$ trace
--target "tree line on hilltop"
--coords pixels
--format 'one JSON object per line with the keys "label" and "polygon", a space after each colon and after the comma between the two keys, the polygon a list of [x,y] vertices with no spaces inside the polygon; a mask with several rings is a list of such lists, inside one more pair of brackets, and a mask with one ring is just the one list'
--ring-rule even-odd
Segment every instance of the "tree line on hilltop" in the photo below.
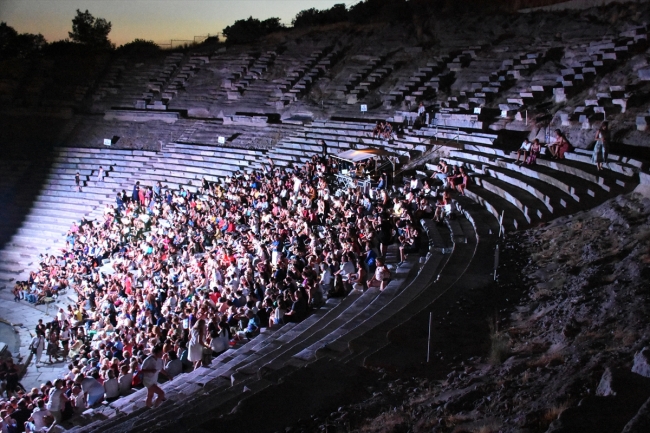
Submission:
{"label": "tree line on hilltop", "polygon": [[[348,23],[352,25],[361,25],[375,22],[396,23],[419,23],[431,17],[453,14],[480,13],[517,10],[518,8],[559,2],[565,0],[492,0],[488,2],[481,0],[362,0],[348,8],[345,4],[336,4],[330,8],[321,10],[312,8],[300,11],[293,19],[290,26],[283,25],[279,18],[274,17],[263,20],[251,17],[236,21],[222,30],[227,44],[252,43],[271,33],[293,29],[304,29],[340,23]],[[117,50],[127,53],[144,53],[159,50],[159,46],[151,40],[137,39],[118,48],[107,38],[113,25],[108,20],[94,17],[88,10],[84,11],[77,10],[68,39],[48,43],[41,34],[19,33],[4,22],[0,23],[0,58],[26,57],[38,53],[62,53]],[[219,41],[218,37],[210,37],[209,42]]]}

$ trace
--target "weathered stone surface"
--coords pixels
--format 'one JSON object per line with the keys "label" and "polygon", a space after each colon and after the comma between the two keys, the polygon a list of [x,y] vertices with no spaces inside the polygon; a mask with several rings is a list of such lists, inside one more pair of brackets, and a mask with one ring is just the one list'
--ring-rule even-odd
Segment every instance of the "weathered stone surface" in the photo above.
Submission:
{"label": "weathered stone surface", "polygon": [[648,399],[641,407],[637,413],[630,421],[625,427],[622,431],[622,433],[645,433],[650,432],[650,399]]}
{"label": "weathered stone surface", "polygon": [[650,348],[646,347],[640,351],[636,353],[634,357],[634,361],[632,371],[633,372],[645,377],[650,378]]}

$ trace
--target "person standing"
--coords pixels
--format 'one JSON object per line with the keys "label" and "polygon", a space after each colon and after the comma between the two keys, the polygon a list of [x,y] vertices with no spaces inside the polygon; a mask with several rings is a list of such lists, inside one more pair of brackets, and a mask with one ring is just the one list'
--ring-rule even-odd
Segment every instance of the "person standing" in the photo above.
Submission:
{"label": "person standing", "polygon": [[65,403],[68,399],[63,391],[63,387],[64,383],[62,379],[58,379],[54,382],[54,386],[50,389],[46,408],[47,408],[57,423],[61,422],[62,416],[62,411],[65,405]]}
{"label": "person standing", "polygon": [[608,122],[604,121],[599,128],[596,133],[595,138],[596,142],[593,151],[592,158],[592,162],[596,164],[598,171],[603,170],[602,165],[607,162],[610,138],[610,131],[608,127]]}
{"label": "person standing", "polygon": [[97,177],[97,182],[103,182],[104,178],[104,171],[103,166],[99,166]]}
{"label": "person standing", "polygon": [[75,175],[75,187],[77,192],[81,192],[81,182],[80,173],[77,171]]}
{"label": "person standing", "polygon": [[139,203],[140,181],[137,181],[133,188],[132,193],[131,200],[136,203]]}
{"label": "person standing", "polygon": [[52,357],[58,360],[59,355],[58,350],[59,352],[59,340],[56,331],[50,329],[50,334],[48,340],[47,351],[48,359],[48,363],[53,364]]}
{"label": "person standing", "polygon": [[142,372],[142,382],[148,391],[145,403],[147,407],[152,407],[154,394],[157,396],[156,402],[156,406],[165,401],[166,400],[164,391],[158,386],[158,377],[161,372],[166,375],[164,370],[163,351],[162,346],[158,344],[152,350],[151,354],[143,361],[141,372]]}
{"label": "person standing", "polygon": [[201,368],[203,357],[203,348],[206,347],[205,338],[205,333],[206,327],[204,319],[199,319],[194,325],[191,330],[191,332],[188,350],[188,360],[194,363],[195,369]]}
{"label": "person standing", "polygon": [[40,364],[42,355],[45,348],[45,338],[41,333],[37,333],[36,336],[32,339],[31,347],[34,352],[36,359],[36,364]]}
{"label": "person standing", "polygon": [[424,123],[425,121],[425,107],[423,103],[424,102],[420,102],[417,112],[417,114],[421,123]]}

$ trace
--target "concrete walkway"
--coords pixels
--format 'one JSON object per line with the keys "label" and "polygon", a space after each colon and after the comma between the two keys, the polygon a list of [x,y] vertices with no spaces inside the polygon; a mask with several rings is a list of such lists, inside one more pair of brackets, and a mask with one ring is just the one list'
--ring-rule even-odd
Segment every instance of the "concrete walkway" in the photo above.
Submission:
{"label": "concrete walkway", "polygon": [[[29,346],[35,334],[35,328],[39,318],[45,322],[53,320],[58,309],[57,303],[35,306],[25,301],[14,302],[10,288],[0,289],[0,321],[12,325],[19,339],[19,352],[12,352],[15,363],[27,366],[21,381],[22,385],[28,390],[34,387],[38,387],[46,381],[55,379],[67,370],[67,362],[49,364],[43,362],[48,359],[44,352],[41,359],[42,363],[37,366],[35,360],[29,350]],[[67,299],[65,295],[61,299]]]}

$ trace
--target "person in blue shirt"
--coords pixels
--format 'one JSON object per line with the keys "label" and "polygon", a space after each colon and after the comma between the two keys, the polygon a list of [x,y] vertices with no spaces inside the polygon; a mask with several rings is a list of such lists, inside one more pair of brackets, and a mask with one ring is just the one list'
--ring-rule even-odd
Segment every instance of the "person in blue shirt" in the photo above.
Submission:
{"label": "person in blue shirt", "polygon": [[373,273],[375,269],[376,265],[376,261],[377,255],[374,249],[372,249],[370,242],[366,242],[365,261],[366,268],[368,272],[369,273]]}
{"label": "person in blue shirt", "polygon": [[245,330],[245,334],[248,339],[252,338],[259,334],[260,324],[260,320],[257,314],[253,310],[249,310],[246,312],[246,316],[248,319],[248,323]]}
{"label": "person in blue shirt", "polygon": [[118,214],[122,212],[124,209],[124,202],[122,198],[122,193],[117,193],[116,200],[116,210]]}

